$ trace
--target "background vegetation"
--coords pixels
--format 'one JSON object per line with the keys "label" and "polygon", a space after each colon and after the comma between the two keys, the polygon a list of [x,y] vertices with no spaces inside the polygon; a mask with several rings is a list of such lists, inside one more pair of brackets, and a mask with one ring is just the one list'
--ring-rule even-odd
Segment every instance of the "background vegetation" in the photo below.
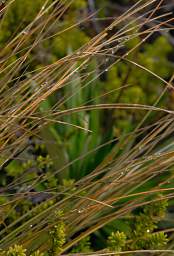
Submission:
{"label": "background vegetation", "polygon": [[173,219],[174,146],[173,141],[174,124],[173,119],[174,98],[173,77],[173,13],[174,5],[169,1],[150,0],[146,1],[76,0],[72,1],[60,0],[11,0],[0,2],[0,158],[0,246],[2,255],[15,256],[31,255],[36,256],[68,254],[125,255],[167,255],[174,254],[173,230],[174,226]]}

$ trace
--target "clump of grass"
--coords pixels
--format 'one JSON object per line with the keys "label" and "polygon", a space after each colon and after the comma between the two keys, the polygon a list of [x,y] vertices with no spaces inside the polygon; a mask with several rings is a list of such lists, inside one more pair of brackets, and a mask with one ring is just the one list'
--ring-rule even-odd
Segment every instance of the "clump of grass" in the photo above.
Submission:
{"label": "clump of grass", "polygon": [[[1,189],[1,199],[2,223],[0,233],[0,246],[3,250],[10,251],[11,255],[20,255],[15,249],[27,248],[27,252],[39,255],[52,249],[55,254],[65,253],[78,243],[90,235],[95,234],[109,223],[129,214],[139,207],[164,200],[173,198],[173,173],[173,110],[158,104],[168,89],[173,89],[173,75],[169,81],[135,61],[137,52],[142,45],[157,31],[162,31],[173,19],[170,13],[160,15],[156,14],[164,1],[139,1],[122,15],[116,18],[98,34],[91,39],[85,39],[86,43],[76,50],[69,48],[66,56],[40,64],[40,54],[34,66],[34,58],[42,47],[57,35],[61,37],[64,33],[91,19],[89,15],[81,21],[61,30],[58,26],[60,20],[66,18],[66,13],[73,3],[65,1],[46,1],[38,7],[36,14],[26,26],[17,29],[8,38],[4,37],[3,48],[0,54],[1,60],[0,74],[1,78],[0,118],[1,144],[0,148],[1,156],[0,162],[2,171],[9,173],[14,179],[6,178]],[[118,88],[117,102],[108,103],[104,101],[106,95],[112,94],[113,90],[106,92],[100,90],[96,81],[109,70],[123,62],[128,63],[158,79],[164,86],[151,105],[137,103],[121,102],[127,78],[123,80],[123,84]],[[100,120],[101,111],[124,111],[131,112],[131,118],[137,112],[143,113],[135,128],[116,137],[111,136],[110,140],[102,139]],[[14,1],[8,1],[1,11],[2,15],[1,26],[5,26],[6,18],[11,9],[15,8]],[[59,222],[55,216],[55,210],[63,210],[63,222]],[[69,141],[72,154],[70,159],[67,153],[65,145]],[[139,40],[130,49],[128,44],[138,36]],[[154,235],[149,243],[158,240],[162,235]],[[97,156],[96,152],[100,152],[98,162],[90,159]],[[164,195],[157,199],[153,196],[160,192]],[[155,113],[159,113],[158,118],[151,119]],[[149,251],[142,246],[142,250],[138,248],[140,252]],[[65,241],[64,232],[66,226],[67,241]],[[156,5],[152,10],[148,9],[152,4]],[[52,243],[48,242],[50,237],[50,231],[52,236]],[[108,152],[101,155],[104,149]],[[21,249],[21,253],[25,254],[25,250]],[[75,166],[71,174],[72,166]]]}

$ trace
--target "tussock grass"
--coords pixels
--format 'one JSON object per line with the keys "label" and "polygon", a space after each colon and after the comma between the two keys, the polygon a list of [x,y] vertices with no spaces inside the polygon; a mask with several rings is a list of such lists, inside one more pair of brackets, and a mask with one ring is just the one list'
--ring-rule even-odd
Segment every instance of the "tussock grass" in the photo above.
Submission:
{"label": "tussock grass", "polygon": [[[163,1],[152,0],[144,2],[140,0],[122,15],[114,19],[111,24],[75,52],[71,52],[65,57],[43,67],[32,70],[32,61],[30,57],[32,52],[37,52],[38,48],[42,43],[55,36],[66,32],[65,28],[61,31],[56,26],[73,1],[55,1],[51,4],[46,0],[43,6],[31,23],[10,38],[0,53],[0,132],[0,139],[1,167],[2,171],[14,159],[22,158],[21,154],[29,147],[30,137],[40,138],[40,132],[53,123],[78,129],[85,133],[94,133],[91,129],[82,125],[77,121],[80,117],[80,113],[113,109],[128,109],[136,111],[144,111],[145,116],[133,132],[104,143],[89,151],[83,153],[77,158],[65,163],[51,175],[55,176],[58,174],[61,180],[65,177],[67,168],[76,162],[85,161],[86,156],[92,157],[95,151],[114,143],[114,145],[108,154],[98,166],[73,184],[75,191],[70,187],[58,192],[56,187],[42,192],[50,197],[44,202],[53,200],[54,204],[35,215],[41,205],[32,206],[31,210],[10,223],[0,231],[0,247],[5,249],[14,244],[21,244],[27,248],[34,249],[38,248],[42,251],[48,250],[51,244],[47,243],[49,229],[56,224],[55,211],[61,209],[64,213],[63,220],[65,221],[69,241],[64,245],[62,253],[64,253],[83,238],[103,227],[111,221],[122,217],[140,206],[148,204],[155,200],[171,199],[174,197],[173,186],[170,182],[173,178],[172,170],[174,161],[173,140],[174,125],[173,118],[174,114],[173,110],[158,106],[159,101],[168,88],[173,88],[173,77],[168,81],[144,67],[131,58],[132,54],[157,31],[164,31],[173,20],[170,13],[156,15],[157,11],[162,7]],[[157,98],[153,105],[117,103],[93,103],[93,99],[89,102],[80,102],[65,109],[64,107],[74,96],[90,87],[95,90],[93,83],[97,79],[109,69],[121,61],[125,61],[150,74],[163,82],[163,91]],[[35,180],[25,182],[30,185],[25,192],[12,192],[17,187],[23,186],[24,181],[19,177],[0,190],[2,195],[9,197],[8,203],[2,204],[0,211],[5,212],[5,219],[10,213],[9,207],[13,209],[26,198],[40,193],[32,190],[36,185],[47,180],[47,176],[43,173]],[[52,95],[66,89],[67,93],[52,107],[40,112],[40,106]],[[141,42],[130,50],[120,52],[119,49],[128,41],[141,35]],[[145,121],[152,112],[160,112],[161,118],[152,124],[144,126]],[[2,18],[1,23],[11,7],[14,1],[9,1],[1,11]],[[79,74],[94,59],[99,60],[90,72]],[[80,75],[83,86],[72,91],[68,91],[72,84],[78,81]],[[69,30],[91,19],[91,15],[69,28]],[[169,255],[173,248],[173,243],[170,250],[162,251],[149,250],[148,253],[163,252]],[[154,199],[150,197],[160,192],[163,196],[159,199]],[[100,93],[95,99],[104,98],[104,94]],[[98,253],[94,255],[107,255],[107,253]],[[134,251],[133,254],[145,252],[143,251]],[[120,254],[128,254],[131,252],[121,252]],[[123,84],[120,90],[128,85]]]}

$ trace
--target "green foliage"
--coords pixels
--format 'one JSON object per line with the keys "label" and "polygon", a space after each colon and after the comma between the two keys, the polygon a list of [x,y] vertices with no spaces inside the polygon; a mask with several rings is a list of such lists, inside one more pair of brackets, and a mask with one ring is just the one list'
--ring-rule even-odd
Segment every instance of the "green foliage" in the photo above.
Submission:
{"label": "green foliage", "polygon": [[110,251],[119,252],[123,250],[126,244],[126,234],[125,236],[124,232],[120,232],[118,231],[116,232],[112,232],[110,236],[108,238],[108,248]]}
{"label": "green foliage", "polygon": [[145,239],[142,239],[138,240],[135,246],[135,249],[145,249],[149,250],[149,249],[153,250],[157,249],[155,250],[165,249],[166,246],[169,240],[168,241],[167,235],[162,232],[158,233],[148,234],[143,238]]}
{"label": "green foliage", "polygon": [[166,211],[168,205],[168,201],[166,200],[162,200],[162,197],[161,200],[160,199],[160,195],[158,199],[160,200],[161,201],[153,202],[153,203],[146,206],[143,211],[145,215],[151,216],[149,217],[153,219],[159,220],[165,217]]}
{"label": "green foliage", "polygon": [[[77,28],[74,28],[70,30],[65,34],[64,34],[60,37],[55,38],[52,43],[52,53],[56,56],[61,57],[65,56],[68,52],[68,51],[72,50],[74,51],[78,49],[83,45],[89,41],[89,39],[87,35],[82,31]],[[67,23],[65,28],[66,29],[67,27]],[[70,24],[69,25],[70,27]]]}
{"label": "green foliage", "polygon": [[[163,88],[161,82],[150,74],[128,62],[120,62],[108,69],[105,75],[104,81],[97,77],[99,71],[103,71],[103,66],[98,65],[99,61],[94,57],[89,63],[84,70],[77,71],[71,78],[69,85],[65,87],[62,94],[70,96],[70,99],[61,107],[70,108],[80,106],[92,99],[93,104],[103,103],[103,99],[109,102],[113,102],[148,104],[152,105],[157,97],[161,92]],[[51,165],[46,169],[50,168],[54,171],[66,165],[70,161],[94,148],[107,140],[133,130],[144,115],[144,111],[124,110],[117,110],[110,114],[109,113],[111,128],[104,124],[108,113],[100,115],[99,111],[87,112],[85,111],[71,116],[65,117],[63,121],[84,127],[92,131],[92,133],[85,132],[68,126],[63,128],[58,125],[50,125],[43,128],[40,134],[42,140],[45,141],[45,145]],[[58,35],[55,34],[53,38],[46,40],[37,48],[36,52],[40,52],[40,47],[43,54],[50,63],[57,60],[78,49],[90,40],[90,30],[88,27],[82,30],[80,26],[71,26],[78,21],[79,13],[87,8],[87,2],[83,0],[73,1],[59,22],[60,30]],[[164,36],[160,36],[151,43],[144,43],[141,50],[132,55],[134,60],[141,65],[164,78],[168,78],[172,72],[172,63],[168,60],[167,56],[172,51],[172,47]],[[44,1],[26,1],[23,5],[20,0],[16,0],[10,7],[3,21],[0,36],[3,45],[7,40],[6,32],[12,35],[21,31],[36,17],[37,13],[42,9]],[[62,183],[63,179],[71,178],[76,180],[88,173],[90,169],[95,168],[99,161],[98,159],[106,155],[107,149],[106,152],[100,152],[92,157],[87,157],[81,162],[76,162],[59,173],[57,178],[48,181],[48,186],[56,186],[57,182]],[[9,175],[14,177],[22,174],[25,170],[21,166],[21,161],[14,160],[7,168]],[[60,96],[58,92],[50,98],[48,98],[40,104],[40,110],[42,114],[50,110]],[[32,66],[35,69],[44,65],[45,63],[35,52],[31,52]],[[124,49],[130,49],[140,42],[141,38],[137,36],[136,38],[124,40]],[[42,155],[37,155],[37,168],[39,167],[41,158],[46,157]],[[163,105],[168,104],[168,98],[164,97],[161,103]],[[97,3],[98,7],[102,6],[106,7],[109,3]],[[46,141],[54,139],[55,145],[51,145]],[[97,99],[96,98],[105,93],[109,93],[107,96]],[[83,88],[90,80],[94,80],[85,89]],[[87,79],[80,78],[85,74],[89,74]],[[119,89],[126,84],[130,85],[126,88]],[[105,55],[101,60],[101,62],[105,62]],[[35,159],[33,160],[31,165],[35,166]],[[108,92],[116,89],[112,94]],[[47,177],[52,176],[48,172]],[[3,182],[7,182],[2,178]]]}
{"label": "green foliage", "polygon": [[90,237],[89,236],[84,238],[71,250],[71,253],[80,253],[78,252],[83,253],[87,253],[92,252],[91,247]]}
{"label": "green foliage", "polygon": [[7,252],[6,255],[9,256],[26,256],[26,249],[23,249],[23,247],[19,245],[14,245],[14,247],[10,247]]}
{"label": "green foliage", "polygon": [[[23,247],[19,245],[14,245],[14,246],[9,248],[8,251],[2,251],[0,254],[0,255],[5,256],[26,256],[27,254],[27,250],[25,249],[23,249]],[[44,253],[42,253],[38,250],[29,255],[32,256],[44,256]]]}
{"label": "green foliage", "polygon": [[65,225],[63,221],[60,222],[56,225],[54,227],[50,232],[49,234],[50,234],[52,244],[51,247],[49,254],[50,252],[50,255],[59,255],[61,253],[62,249],[62,247],[66,241],[65,234]]}
{"label": "green foliage", "polygon": [[29,256],[44,256],[44,253],[42,253],[38,250],[34,252]]}
{"label": "green foliage", "polygon": [[157,229],[156,222],[157,221],[155,221],[148,215],[140,213],[140,215],[136,217],[134,225],[134,229],[133,231],[136,237],[138,237],[143,234],[146,234],[148,232],[152,232],[156,227]]}
{"label": "green foliage", "polygon": [[[119,89],[112,94],[107,97],[109,101],[115,102],[139,104],[143,104],[152,105],[162,92],[163,90],[163,84],[158,78],[153,76],[150,72],[144,71],[144,69],[125,61],[126,62],[121,62],[109,69],[107,78],[104,89],[107,92],[114,89],[119,88],[123,89]],[[151,44],[145,43],[142,50],[134,53],[131,60],[144,68],[153,72],[159,76],[165,79],[172,75],[172,62],[169,61],[167,56],[172,52],[172,47],[165,37],[159,35]],[[134,129],[144,115],[144,111],[139,112],[132,110],[116,110],[113,115],[114,123],[113,132],[116,136],[120,136],[124,131],[128,132]],[[126,42],[126,46],[129,49],[136,46],[136,44],[140,42],[140,38],[137,37],[136,39],[131,39]],[[159,103],[163,106],[168,104],[168,98],[165,94]],[[122,87],[123,85],[128,87]]]}
{"label": "green foliage", "polygon": [[0,39],[0,43],[1,45],[8,40],[13,36],[13,37],[23,30],[26,26],[30,24],[31,20],[32,22],[36,16],[38,12],[41,8],[43,3],[43,0],[38,0],[35,2],[32,0],[26,0],[25,3],[21,0],[15,0],[11,5],[1,25]]}
{"label": "green foliage", "polygon": [[47,168],[48,170],[51,166],[52,168],[53,162],[49,155],[46,155],[46,157],[44,157],[40,155],[41,156],[38,156],[36,160],[37,162],[38,167],[42,169]]}
{"label": "green foliage", "polygon": [[[108,237],[105,251],[114,252],[118,253],[127,250],[146,250],[165,249],[166,246],[169,240],[164,232],[160,231],[156,232],[157,225],[159,221],[163,219],[166,212],[166,208],[168,204],[166,199],[165,200],[157,201],[141,208],[139,213],[132,215],[132,219],[126,222],[127,227],[126,231],[112,231]],[[48,252],[49,255],[60,255],[62,251],[62,248],[66,241],[67,236],[66,233],[66,227],[65,222],[61,219],[64,215],[63,211],[59,210],[54,213],[57,219],[57,224],[49,231],[49,235],[51,243],[51,246]],[[90,236],[87,236],[75,245],[71,251],[71,253],[88,253],[93,251],[93,249],[90,240]],[[26,250],[22,246],[16,245],[14,247],[10,247],[6,253],[4,250],[5,256],[25,256]],[[41,256],[46,255],[37,250],[30,255],[32,256]],[[101,244],[101,249],[103,249]]]}
{"label": "green foliage", "polygon": [[[7,109],[7,117],[17,118],[11,125],[24,125],[26,140],[25,146],[23,150],[23,135],[18,135],[13,129],[6,134],[7,126],[1,143],[6,146],[0,159],[1,164],[9,151],[9,161],[0,174],[0,184],[2,191],[0,198],[0,237],[2,248],[10,248],[2,253],[6,256],[24,256],[33,252],[30,256],[60,255],[66,242],[72,241],[73,253],[88,253],[94,250],[90,236],[85,237],[76,246],[73,242],[83,229],[95,230],[98,224],[102,225],[100,217],[107,221],[107,210],[98,211],[98,207],[111,199],[129,194],[134,188],[134,176],[132,181],[132,173],[140,177],[138,183],[148,182],[151,176],[142,175],[134,168],[125,181],[121,170],[131,163],[141,169],[142,164],[141,151],[137,152],[136,145],[145,135],[136,136],[127,143],[124,136],[136,127],[145,115],[145,111],[138,111],[134,109],[81,111],[68,115],[55,115],[59,112],[92,104],[111,103],[153,105],[155,101],[163,91],[163,79],[168,80],[173,71],[173,65],[167,56],[172,52],[172,48],[165,36],[158,36],[149,43],[144,43],[132,54],[114,65],[115,58],[136,46],[142,40],[141,35],[133,39],[123,37],[122,44],[114,56],[110,56],[110,46],[106,44],[108,52],[101,48],[101,52],[96,52],[90,58],[86,58],[87,64],[81,67],[86,52],[81,53],[80,48],[89,42],[95,33],[96,21],[100,29],[104,31],[108,21],[103,19],[109,2],[105,1],[96,1],[99,11],[100,20],[95,17],[83,24],[74,26],[90,10],[87,1],[83,0],[74,1],[67,9],[64,1],[56,1],[64,6],[63,16],[59,17],[59,12],[53,17],[56,7],[45,13],[39,21],[35,20],[37,14],[45,10],[46,6],[55,1],[15,0],[8,8],[1,21],[0,44],[2,51],[2,62],[7,58],[4,66],[1,71],[4,75],[5,85],[7,92],[1,96],[6,100],[4,104],[6,114],[6,103],[11,102]],[[164,232],[158,230],[158,223],[165,217],[167,202],[160,199],[156,202],[131,212],[131,216],[125,216],[127,226],[126,231],[116,227],[109,228],[108,245],[101,231],[99,242],[101,248],[103,239],[109,251],[121,252],[125,250],[165,248],[168,242],[168,238]],[[51,89],[66,72],[70,66],[72,74],[65,83],[35,107],[35,103],[44,95],[49,93],[47,86]],[[48,30],[30,35],[28,27],[35,19],[34,29],[49,18],[51,24]],[[14,61],[18,61],[25,56],[25,51],[29,54],[16,69],[16,73],[10,73],[11,66],[4,68]],[[115,137],[119,137],[118,141],[107,147],[96,150],[98,146]],[[170,106],[169,97],[165,94],[159,103],[159,107]],[[30,98],[34,100],[27,106],[32,109],[22,116],[24,110],[23,105]],[[145,121],[148,127],[162,116],[156,112],[154,118]],[[12,154],[17,148],[15,141],[21,140],[21,153]],[[17,104],[21,106],[20,113],[13,115],[13,107]],[[10,47],[6,47],[8,43],[19,35],[19,41]],[[156,141],[152,142],[143,157],[156,146]],[[23,249],[17,242],[31,245],[31,248]],[[111,210],[121,209],[122,205],[116,202]],[[136,201],[126,200],[127,205],[136,205]],[[97,36],[91,44],[91,50],[97,43]],[[105,183],[105,177],[109,185],[103,189],[100,185]],[[115,31],[109,31],[108,38],[114,36]],[[119,144],[123,139],[126,145],[125,149]],[[44,253],[38,251],[46,243],[47,249],[43,248]],[[36,45],[32,42],[36,42],[40,35],[42,39]],[[43,68],[44,73],[37,73],[38,68]],[[36,241],[31,241],[33,233],[37,237]],[[105,39],[102,39],[100,47],[105,44]],[[118,183],[118,192],[117,186],[111,187],[114,182]],[[147,70],[137,67],[136,62]],[[158,75],[153,76],[148,69]],[[59,207],[65,211],[55,211]],[[65,212],[65,221],[61,219]],[[23,43],[23,51],[19,47]],[[116,30],[122,28],[122,23]],[[156,76],[161,76],[161,81]],[[20,87],[19,93],[15,95]],[[108,165],[108,169],[103,169]],[[114,169],[110,171],[112,165]],[[126,184],[123,189],[122,184]],[[108,182],[107,175],[110,177]]]}
{"label": "green foliage", "polygon": [[146,250],[165,249],[166,246],[169,240],[164,232],[160,231],[155,231],[158,227],[158,222],[164,218],[167,208],[168,204],[167,200],[162,200],[160,201],[156,201],[147,205],[140,209],[140,211],[134,214],[131,219],[126,220],[126,230],[122,231],[111,232],[111,234],[108,238],[108,244],[107,248],[111,251],[119,252],[126,250]]}

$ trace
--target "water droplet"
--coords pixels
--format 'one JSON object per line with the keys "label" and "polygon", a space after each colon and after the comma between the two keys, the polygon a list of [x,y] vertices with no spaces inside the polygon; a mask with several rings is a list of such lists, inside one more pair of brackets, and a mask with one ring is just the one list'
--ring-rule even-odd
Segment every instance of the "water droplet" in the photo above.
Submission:
{"label": "water droplet", "polygon": [[147,233],[151,232],[149,231],[151,230],[147,229]]}
{"label": "water droplet", "polygon": [[48,84],[47,80],[46,82],[45,82],[42,84],[41,85],[42,88],[47,86]]}
{"label": "water droplet", "polygon": [[149,156],[148,155],[147,160],[152,160],[153,158],[153,156]]}
{"label": "water droplet", "polygon": [[34,225],[30,224],[30,228],[34,227],[32,226]]}
{"label": "water droplet", "polygon": [[117,42],[122,42],[123,40],[124,39],[121,38],[117,39]]}
{"label": "water droplet", "polygon": [[124,47],[125,46],[122,42],[122,44],[120,44],[115,47],[116,49],[117,50]]}
{"label": "water droplet", "polygon": [[41,9],[42,10],[46,9],[45,8],[44,4]]}
{"label": "water droplet", "polygon": [[126,167],[125,172],[129,172],[129,168],[127,168]]}
{"label": "water droplet", "polygon": [[111,26],[107,29],[111,31],[113,28],[113,26]]}
{"label": "water droplet", "polygon": [[13,113],[17,110],[17,106],[15,106],[11,109],[11,113]]}
{"label": "water droplet", "polygon": [[106,62],[110,61],[109,60],[108,56],[106,59]]}
{"label": "water droplet", "polygon": [[121,175],[124,175],[124,172],[121,172]]}
{"label": "water droplet", "polygon": [[23,30],[22,33],[23,34],[25,35],[29,33],[28,32],[27,30]]}
{"label": "water droplet", "polygon": [[108,70],[108,68],[106,68],[105,71],[106,73]]}
{"label": "water droplet", "polygon": [[124,40],[126,41],[130,39],[130,37],[129,36],[125,36]]}
{"label": "water droplet", "polygon": [[157,157],[161,155],[161,153],[160,152],[156,152],[155,155],[156,157],[157,155]]}

